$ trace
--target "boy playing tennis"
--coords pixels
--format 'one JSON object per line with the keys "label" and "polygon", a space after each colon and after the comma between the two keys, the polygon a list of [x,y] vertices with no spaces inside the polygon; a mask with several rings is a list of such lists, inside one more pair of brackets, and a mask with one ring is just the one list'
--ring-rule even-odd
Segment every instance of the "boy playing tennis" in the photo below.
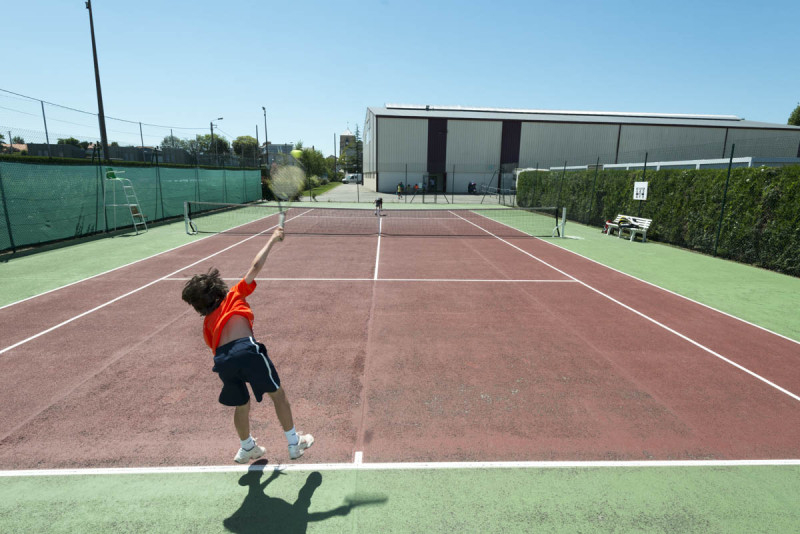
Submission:
{"label": "boy playing tennis", "polygon": [[246,383],[250,384],[257,401],[261,402],[264,392],[270,396],[288,441],[290,459],[297,459],[314,443],[313,435],[296,433],[290,405],[275,368],[268,356],[264,345],[255,341],[252,326],[254,316],[246,299],[256,288],[255,278],[261,270],[274,243],[284,239],[283,228],[277,228],[265,246],[258,252],[245,276],[230,291],[215,268],[204,274],[195,275],[184,287],[181,297],[204,317],[203,333],[206,344],[214,351],[214,365],[212,370],[218,374],[223,384],[219,399],[220,404],[235,407],[234,424],[242,445],[234,459],[238,463],[245,463],[263,456],[266,448],[258,446],[251,435],[249,418],[250,398]]}

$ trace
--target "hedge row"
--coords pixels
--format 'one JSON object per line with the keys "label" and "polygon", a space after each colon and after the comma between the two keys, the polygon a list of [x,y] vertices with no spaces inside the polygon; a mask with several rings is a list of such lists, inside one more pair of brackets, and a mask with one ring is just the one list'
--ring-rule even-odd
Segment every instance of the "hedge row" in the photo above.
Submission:
{"label": "hedge row", "polygon": [[642,181],[642,171],[627,171],[621,170],[564,172],[560,171],[522,173],[517,184],[519,206],[556,205],[566,207],[568,219],[599,227],[620,213],[654,219],[647,238],[710,254],[718,256],[800,277],[800,165],[780,168],[740,168],[732,170],[726,193],[727,169],[648,171],[644,179],[648,184],[648,201],[633,200],[634,181]]}

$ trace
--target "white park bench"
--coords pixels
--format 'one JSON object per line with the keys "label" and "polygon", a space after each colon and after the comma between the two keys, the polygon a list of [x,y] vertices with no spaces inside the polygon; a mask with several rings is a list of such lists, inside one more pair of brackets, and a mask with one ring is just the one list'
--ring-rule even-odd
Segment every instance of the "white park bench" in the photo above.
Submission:
{"label": "white park bench", "polygon": [[[616,228],[618,237],[622,237],[623,232],[628,231],[630,236],[630,241],[634,241],[637,234],[641,234],[642,238],[642,242],[646,242],[646,234],[653,220],[621,214],[620,214],[611,222],[607,223],[607,235],[611,235]],[[624,224],[626,219],[631,226]]]}

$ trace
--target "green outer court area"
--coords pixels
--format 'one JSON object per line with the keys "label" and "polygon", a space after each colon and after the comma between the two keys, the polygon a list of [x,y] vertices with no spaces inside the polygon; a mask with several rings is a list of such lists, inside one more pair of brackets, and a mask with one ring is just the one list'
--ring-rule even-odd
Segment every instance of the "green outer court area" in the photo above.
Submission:
{"label": "green outer court area", "polygon": [[[712,532],[797,532],[800,466],[749,466],[739,467],[558,468],[359,470],[292,471],[283,473],[263,488],[273,471],[232,473],[87,475],[7,478],[0,479],[0,524],[5,532],[290,532],[357,532],[361,533],[456,532]],[[307,503],[301,491],[314,475],[322,481]]]}
{"label": "green outer court area", "polygon": [[[799,532],[800,521],[800,466],[795,458],[783,465],[681,464],[656,466],[601,464],[576,465],[540,464],[458,466],[445,464],[400,466],[302,465],[275,474],[272,466],[227,466],[223,469],[110,471],[38,474],[4,472],[0,478],[0,532],[589,532]],[[603,235],[598,229],[567,223],[567,235],[577,239],[554,239],[549,242],[787,337],[800,341],[800,316],[796,311],[800,280],[650,242],[642,244]],[[171,249],[205,236],[186,236],[182,221],[153,228],[141,236],[123,234],[19,256],[0,264],[0,307]]]}

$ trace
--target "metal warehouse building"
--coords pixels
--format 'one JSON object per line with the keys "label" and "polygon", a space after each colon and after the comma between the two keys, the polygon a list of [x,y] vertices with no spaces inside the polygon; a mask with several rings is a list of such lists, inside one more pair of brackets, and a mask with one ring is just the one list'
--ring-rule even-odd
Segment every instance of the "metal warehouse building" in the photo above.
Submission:
{"label": "metal warehouse building", "polygon": [[702,160],[729,157],[733,145],[735,157],[800,158],[800,127],[749,121],[735,116],[528,110],[394,105],[369,107],[365,118],[363,153],[364,186],[379,192],[395,192],[398,183],[423,185],[440,192],[466,193],[470,182],[497,186],[499,181],[507,186],[508,175],[516,168],[537,168],[650,161]]}

